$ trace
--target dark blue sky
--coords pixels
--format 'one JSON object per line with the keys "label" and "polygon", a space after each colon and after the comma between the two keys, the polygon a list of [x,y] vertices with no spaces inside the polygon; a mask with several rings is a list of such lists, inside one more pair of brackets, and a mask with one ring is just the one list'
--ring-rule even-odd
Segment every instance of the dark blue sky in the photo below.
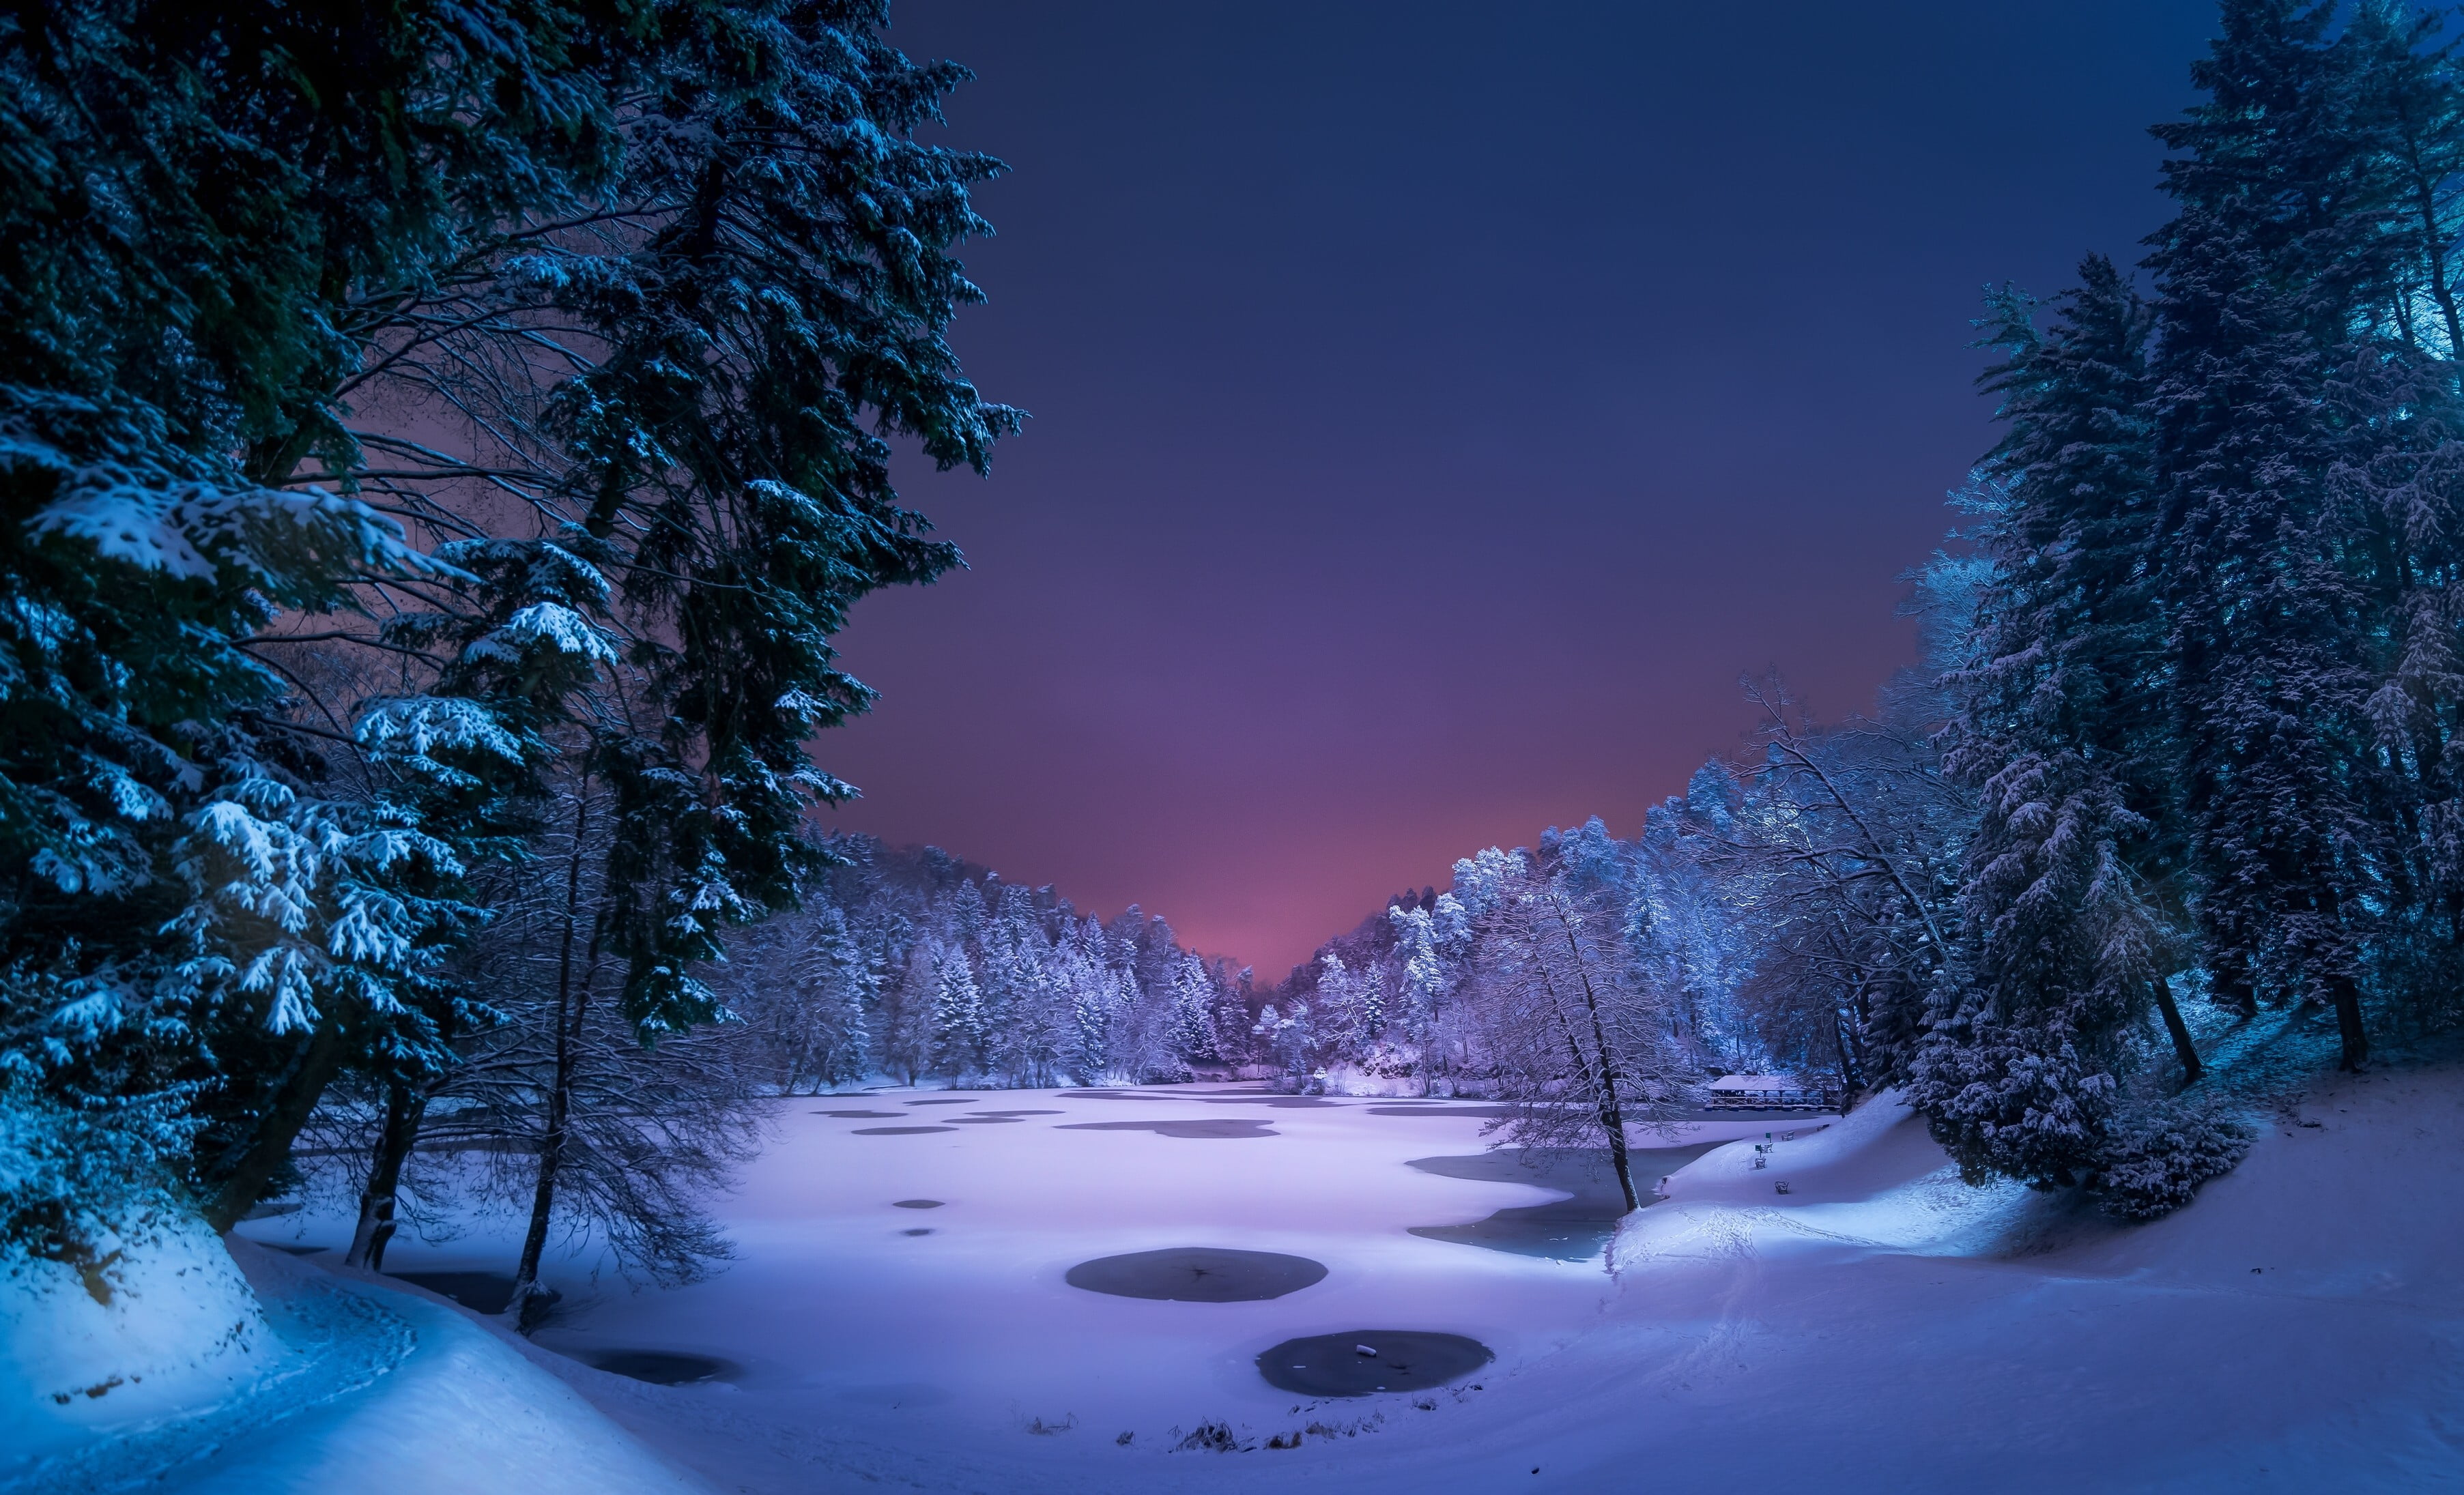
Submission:
{"label": "dark blue sky", "polygon": [[2187,72],[2213,20],[2208,0],[1792,0],[1756,4],[1245,4],[897,0],[892,40],[913,55],[956,57],[980,76],[951,100],[949,141],[1004,157],[1013,173],[979,196],[1000,235],[966,253],[992,303],[962,316],[955,341],[981,388],[1034,414],[984,481],[913,474],[907,492],[970,555],[971,573],[863,604],[843,644],[853,669],[886,693],[876,715],[822,742],[822,759],[867,792],[839,823],[899,840],[930,840],[1110,913],[1133,899],[1270,978],[1397,889],[1445,880],[1453,857],[1600,812],[1620,834],[1747,725],[1736,677],[1776,663],[1829,715],[1859,709],[1913,650],[1895,576],[1929,551],[1950,519],[1941,498],[1992,438],[1967,324],[1989,279],[2056,291],[2087,250],[2129,259],[2165,214],[2147,126],[2189,102]]}

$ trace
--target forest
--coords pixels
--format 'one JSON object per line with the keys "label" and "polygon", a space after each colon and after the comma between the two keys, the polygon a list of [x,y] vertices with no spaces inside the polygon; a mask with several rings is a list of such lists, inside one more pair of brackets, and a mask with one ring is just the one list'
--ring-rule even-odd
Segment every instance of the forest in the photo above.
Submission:
{"label": "forest", "polygon": [[470,1190],[531,1219],[517,1296],[527,1303],[552,1229],[594,1227],[650,1276],[687,1279],[726,1253],[693,1202],[759,1142],[767,1101],[876,1079],[1020,1086],[1148,1084],[1248,1068],[1289,1088],[1496,1098],[1521,1141],[1601,1145],[1622,1149],[1720,1073],[1785,1067],[1854,1095],[1898,1090],[1969,1176],[2085,1189],[2129,1219],[2164,1214],[2242,1155],[2246,1034],[2261,1012],[2299,1017],[2346,1069],[2453,1022],[2464,950],[2463,660],[2464,80],[2432,18],[2403,4],[2227,0],[2188,116],[2157,127],[2171,214],[2134,267],[2092,254],[2057,295],[1991,290],[1977,323],[2002,434],[1955,498],[1959,528],[1909,580],[1923,656],[1864,714],[1817,720],[1777,674],[1746,682],[1758,727],[1621,839],[1599,821],[1458,862],[1450,888],[1403,894],[1269,989],[1134,909],[1108,921],[941,853],[822,834],[819,815],[856,793],[813,756],[817,737],[873,703],[831,644],[859,599],[964,563],[893,488],[892,459],[979,472],[1023,417],[969,384],[944,333],[978,293],[957,257],[995,159],[917,140],[965,71],[894,51],[882,0],[322,9],[93,0],[0,22],[0,1232],[14,1249],[104,1273],[132,1218],[193,1211],[220,1229],[305,1181],[360,1198],[359,1262],[377,1264],[397,1222]]}

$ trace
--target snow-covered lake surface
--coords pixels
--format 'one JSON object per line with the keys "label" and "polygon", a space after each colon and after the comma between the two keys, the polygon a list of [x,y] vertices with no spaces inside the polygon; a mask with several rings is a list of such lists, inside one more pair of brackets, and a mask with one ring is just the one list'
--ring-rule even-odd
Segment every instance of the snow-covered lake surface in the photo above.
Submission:
{"label": "snow-covered lake surface", "polygon": [[[1576,1262],[1412,1234],[1560,1198],[1535,1186],[1411,1168],[1412,1160],[1480,1154],[1480,1117],[1378,1101],[1292,1107],[1221,1092],[878,1094],[796,1103],[723,1213],[741,1258],[709,1284],[636,1294],[568,1263],[568,1319],[527,1347],[418,1295],[403,1299],[421,1338],[400,1371],[192,1466],[209,1487],[262,1490],[630,1489],[1018,1491],[1291,1490],[1560,1491],[1806,1486],[1835,1491],[2364,1491],[2464,1488],[2464,1073],[2451,1067],[2325,1083],[2266,1131],[2246,1164],[2172,1219],[2127,1231],[2015,1188],[1967,1189],[1905,1113],[1882,1102],[1753,1158],[1751,1141],[1711,1148],[1673,1171],[1668,1198],[1624,1220],[1610,1252]],[[1365,1329],[1466,1335],[1496,1358],[1441,1391],[1307,1402],[1264,1383],[1255,1356],[1284,1340]],[[1324,1264],[1326,1276],[1272,1300],[1208,1303],[1108,1296],[1068,1286],[1068,1268],[1093,1257],[1188,1246],[1270,1252]],[[602,1373],[552,1352],[661,1352],[727,1362],[726,1380],[662,1387]],[[397,1254],[397,1268],[502,1269],[510,1228]],[[341,1221],[295,1217],[249,1226],[256,1238],[292,1246],[338,1242]],[[560,1483],[538,1451],[562,1440],[589,1480]],[[1205,1422],[1223,1423],[1231,1452],[1171,1449]],[[1718,1129],[1753,1137],[1791,1124],[1747,1119]],[[519,1426],[519,1457],[486,1454]]]}
{"label": "snow-covered lake surface", "polygon": [[[1431,1157],[1481,1161],[1489,1109],[1477,1105],[1271,1096],[1252,1087],[1195,1086],[1115,1091],[885,1091],[782,1103],[776,1138],[720,1211],[739,1258],[708,1283],[638,1292],[573,1259],[552,1276],[568,1297],[539,1343],[588,1361],[627,1351],[701,1356],[723,1364],[724,1384],[689,1393],[733,1414],[792,1427],[847,1422],[901,1441],[989,1439],[1056,1423],[1111,1447],[1159,1447],[1214,1419],[1271,1437],[1295,1402],[1260,1376],[1257,1354],[1286,1338],[1353,1330],[1411,1330],[1465,1335],[1490,1347],[1505,1376],[1586,1331],[1617,1287],[1600,1250],[1573,1224],[1562,1260],[1412,1235],[1566,1198],[1537,1182],[1465,1179],[1409,1166]],[[1111,1296],[1068,1286],[1069,1268],[1094,1258],[1179,1246],[1288,1254],[1323,1264],[1323,1280],[1265,1302],[1193,1303]],[[399,1242],[387,1266],[417,1274],[505,1268],[515,1246],[511,1220],[485,1222],[440,1247]],[[1819,1119],[1725,1118],[1686,1128],[1679,1153],[1639,1152],[1635,1168],[1644,1186],[1717,1140],[1820,1125]],[[344,1243],[346,1220],[295,1215],[247,1226],[254,1238],[293,1248]],[[1322,1417],[1348,1422],[1396,1407],[1339,1403]],[[1604,1167],[1589,1184],[1613,1190]]]}

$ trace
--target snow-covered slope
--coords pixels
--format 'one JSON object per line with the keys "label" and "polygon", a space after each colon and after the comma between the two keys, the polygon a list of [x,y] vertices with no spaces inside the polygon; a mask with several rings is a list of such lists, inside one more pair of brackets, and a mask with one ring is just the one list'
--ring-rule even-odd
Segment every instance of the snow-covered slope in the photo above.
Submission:
{"label": "snow-covered slope", "polygon": [[0,1267],[0,1480],[6,1480],[55,1453],[189,1409],[216,1404],[288,1368],[297,1356],[270,1330],[253,1296],[221,1242],[201,1224],[165,1213],[131,1220],[119,1241],[105,1242],[110,1269],[86,1276],[63,1262],[27,1258]]}
{"label": "snow-covered slope", "polygon": [[1760,1228],[1766,1253],[1787,1245],[1857,1244],[1917,1252],[1967,1254],[1990,1248],[1992,1242],[2035,1213],[2027,1190],[2010,1183],[1973,1189],[1959,1182],[1947,1155],[1896,1093],[1884,1093],[1833,1125],[1781,1130],[1717,1148],[1669,1176],[1661,1187],[1666,1202],[1625,1220],[1611,1257],[1620,1271],[1703,1249],[1724,1251],[1739,1232]]}
{"label": "snow-covered slope", "polygon": [[140,1487],[225,1495],[691,1495],[704,1486],[664,1464],[497,1332],[441,1299],[397,1284],[337,1275],[243,1241],[225,1247],[209,1236],[162,1254],[133,1274],[141,1284],[194,1279],[196,1301],[131,1304],[128,1314],[146,1326],[147,1343],[208,1343],[188,1326],[196,1315],[239,1313],[250,1327],[243,1352],[206,1355],[189,1374],[147,1378],[165,1391],[84,1418],[77,1436],[6,1444],[0,1491],[68,1495]]}

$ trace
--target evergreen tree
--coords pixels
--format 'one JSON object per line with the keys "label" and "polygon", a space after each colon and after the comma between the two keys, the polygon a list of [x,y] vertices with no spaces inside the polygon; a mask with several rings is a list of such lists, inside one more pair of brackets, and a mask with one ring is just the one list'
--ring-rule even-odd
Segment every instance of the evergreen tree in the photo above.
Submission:
{"label": "evergreen tree", "polygon": [[1988,342],[2007,355],[1983,380],[2001,394],[2008,431],[1972,490],[1973,540],[1993,564],[1960,667],[1947,677],[1963,708],[1946,735],[1947,770],[1977,793],[1978,813],[1961,875],[1961,974],[1919,1045],[1907,1094],[1968,1172],[2066,1183],[2097,1174],[2135,1021],[2152,1005],[2161,1011],[2187,1082],[2198,1079],[2202,1064],[2167,984],[2176,944],[2149,892],[2177,872],[2179,849],[2160,833],[2175,822],[2166,613],[2156,588],[2156,519],[2145,365],[2149,312],[2106,259],[2090,257],[2051,333],[2038,333],[2029,299],[2008,290],[1990,297]]}
{"label": "evergreen tree", "polygon": [[2173,152],[2165,182],[2180,211],[2153,241],[2163,330],[2152,364],[2156,481],[2162,496],[2158,580],[2170,621],[2184,812],[2204,959],[2219,1000],[2246,1011],[2262,1000],[2325,1000],[2336,1011],[2347,1067],[2359,1066],[2368,1048],[2361,1000],[2367,943],[2399,848],[2389,841],[2398,791],[2376,745],[2368,706],[2387,663],[2363,561],[2329,476],[2373,435],[2343,425],[2329,395],[2341,373],[2375,362],[2378,317],[2399,284],[2401,180],[2374,143],[2367,106],[2376,48],[2363,30],[2329,38],[2331,9],[2278,0],[2227,0],[2213,51],[2192,72],[2207,99],[2157,135]]}
{"label": "evergreen tree", "polygon": [[1211,1016],[1215,988],[1203,961],[1195,955],[1184,955],[1176,962],[1172,1000],[1173,1044],[1184,1061],[1211,1063],[1220,1061]]}
{"label": "evergreen tree", "polygon": [[937,1071],[957,1077],[978,1072],[985,1067],[988,1025],[982,995],[962,950],[945,949],[935,959],[936,984],[934,1010],[932,1064]]}

